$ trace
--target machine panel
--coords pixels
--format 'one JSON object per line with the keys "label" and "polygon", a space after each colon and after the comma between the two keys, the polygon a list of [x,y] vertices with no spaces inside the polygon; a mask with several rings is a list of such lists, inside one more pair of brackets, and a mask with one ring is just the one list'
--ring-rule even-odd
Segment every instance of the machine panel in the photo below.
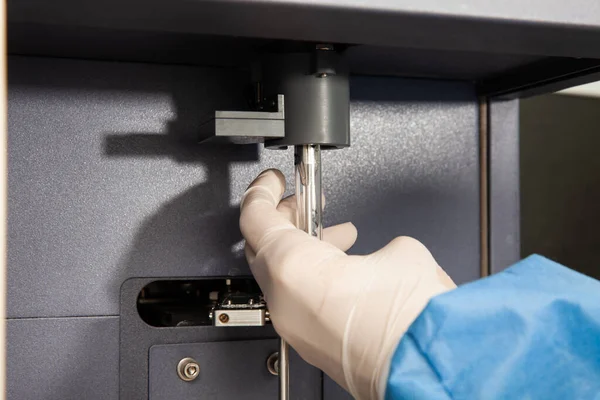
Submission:
{"label": "machine panel", "polygon": [[[20,332],[39,330],[34,336],[9,335],[10,364],[19,366],[9,374],[10,399],[32,398],[31,393],[57,393],[64,398],[89,398],[89,392],[104,387],[103,398],[116,398],[116,389],[141,393],[149,387],[148,351],[155,345],[230,343],[254,339],[262,341],[276,338],[271,327],[218,332],[212,326],[193,329],[149,328],[132,309],[123,314],[124,290],[131,290],[125,300],[131,301],[145,284],[154,279],[249,276],[238,226],[239,199],[250,181],[264,168],[280,168],[291,180],[293,163],[291,150],[266,150],[257,145],[210,146],[196,143],[198,128],[208,112],[237,105],[243,100],[240,88],[248,79],[248,71],[232,68],[211,68],[20,57],[12,57],[9,67],[9,332],[16,323]],[[479,277],[479,202],[478,115],[473,83],[352,76],[350,114],[352,147],[324,152],[325,226],[352,220],[358,228],[359,238],[351,253],[364,254],[380,248],[397,235],[411,235],[426,243],[438,261],[458,283]],[[94,364],[97,380],[90,385],[71,384],[66,395],[52,386],[57,378],[31,379],[23,386],[20,371],[40,357],[51,359],[54,349],[70,349],[77,343],[86,348],[84,354],[113,358]],[[308,385],[329,400],[347,397],[326,378],[323,390],[321,380],[292,374],[292,384]],[[69,360],[69,371],[89,368],[89,357],[60,355],[56,360]],[[92,324],[85,332],[73,326],[98,318],[111,319],[112,329]],[[144,326],[154,335],[145,342],[137,329]],[[223,364],[211,373],[225,375],[230,368]],[[114,357],[120,358],[120,382]],[[20,351],[25,346],[39,351]],[[52,321],[51,327],[40,321]]]}

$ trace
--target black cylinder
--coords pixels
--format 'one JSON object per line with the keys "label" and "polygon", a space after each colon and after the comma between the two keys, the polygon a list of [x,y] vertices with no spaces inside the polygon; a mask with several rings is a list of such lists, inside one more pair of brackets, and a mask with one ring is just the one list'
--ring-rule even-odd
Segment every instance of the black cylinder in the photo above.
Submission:
{"label": "black cylinder", "polygon": [[346,147],[350,145],[349,120],[349,89],[348,72],[343,55],[332,50],[326,49],[303,53],[272,54],[263,58],[262,67],[262,78],[265,95],[274,97],[278,94],[284,94],[285,110],[285,138],[270,140],[265,143],[265,147],[278,148],[293,145],[319,144],[325,149]]}

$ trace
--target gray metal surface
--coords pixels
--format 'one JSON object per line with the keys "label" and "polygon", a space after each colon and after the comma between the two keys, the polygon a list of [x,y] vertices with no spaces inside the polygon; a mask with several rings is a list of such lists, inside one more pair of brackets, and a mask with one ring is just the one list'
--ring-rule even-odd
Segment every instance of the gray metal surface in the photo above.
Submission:
{"label": "gray metal surface", "polygon": [[[234,247],[242,240],[237,226],[238,210],[229,190],[230,164],[255,165],[258,155],[256,146],[234,146],[216,150],[210,146],[197,147],[197,132],[203,117],[209,112],[232,103],[246,81],[244,76],[228,70],[22,58],[10,60],[9,131],[9,252],[8,317],[118,315],[119,287],[126,278],[134,276],[184,276],[237,274],[248,271],[241,253]],[[272,159],[291,164],[291,157],[275,152]]]}
{"label": "gray metal surface", "polygon": [[[293,173],[292,151],[263,150],[254,145],[218,147],[194,143],[205,113],[226,107],[240,97],[239,86],[247,81],[244,71],[219,69],[14,57],[9,62],[9,317],[36,317],[118,315],[120,286],[130,277],[180,277],[248,275],[238,225],[238,202],[247,185],[263,168],[278,167],[287,175],[290,190]],[[478,278],[478,217],[477,107],[471,83],[360,77],[351,79],[351,112],[352,148],[323,153],[326,208],[324,215],[325,225],[351,220],[358,226],[359,238],[351,253],[362,254],[376,250],[398,235],[411,235],[424,242],[458,283]],[[120,380],[132,384],[122,397],[129,399],[147,390],[147,349],[156,344],[203,342],[277,337],[272,330],[193,328],[151,328],[135,315],[135,304],[130,304],[128,317],[121,320]],[[102,338],[108,335],[117,340],[117,332],[99,327],[87,335],[68,326],[93,319],[57,319],[57,328],[31,336],[30,348],[46,349],[48,340],[67,350],[74,343],[101,344],[111,358],[111,349]],[[50,392],[49,381],[32,381],[25,388],[9,369],[9,379],[15,398],[37,398],[26,394]],[[112,393],[117,377],[105,375],[100,393]],[[139,282],[133,281],[127,301],[134,302]],[[22,320],[23,330],[36,329],[35,320]],[[71,393],[85,398],[85,387],[74,385]],[[8,345],[23,343],[11,334]]]}
{"label": "gray metal surface", "polygon": [[265,138],[283,138],[285,135],[285,101],[283,95],[278,94],[277,97],[276,111],[271,112],[261,111],[230,111],[218,110],[214,112],[214,118],[204,123],[200,128],[200,139],[205,140],[226,139],[226,141],[237,144],[263,143]]}
{"label": "gray metal surface", "polygon": [[[279,167],[291,181],[293,152],[261,150],[254,146],[195,146],[186,141],[197,132],[202,113],[219,101],[230,101],[242,80],[227,70],[12,57],[9,66],[9,317],[117,315],[119,286],[129,277],[219,276],[249,274],[243,255],[238,224],[238,202],[248,183],[265,167]],[[376,251],[396,235],[407,234],[422,240],[457,281],[476,279],[478,272],[477,112],[472,87],[467,83],[375,78],[353,78],[352,85],[351,123],[354,143],[351,148],[324,153],[324,190],[329,202],[324,216],[326,225],[351,220],[360,230],[354,253]]]}
{"label": "gray metal surface", "polygon": [[596,0],[576,0],[569,2],[558,0],[507,1],[475,0],[456,2],[441,0],[429,0],[417,2],[410,0],[382,0],[366,2],[358,0],[304,2],[300,0],[241,1],[231,0],[178,1],[152,0],[143,2],[131,1],[62,0],[57,2],[13,0],[8,3],[9,22],[59,25],[157,32],[181,32],[237,36],[381,45],[400,47],[495,52],[598,57],[600,53],[597,44],[600,34],[600,6]]}
{"label": "gray metal surface", "polygon": [[12,400],[38,399],[51,400],[118,400],[119,317],[88,317],[86,318],[44,318],[7,320],[7,399]]}
{"label": "gray metal surface", "polygon": [[430,249],[437,260],[457,282],[464,282],[479,278],[478,158],[477,103],[469,83],[358,77],[351,80],[351,129],[353,142],[351,148],[323,153],[323,186],[327,204],[324,215],[325,226],[345,221],[353,221],[358,229],[358,240],[351,253],[362,254],[377,250],[395,236],[408,235],[419,239]]}
{"label": "gray metal surface", "polygon": [[[154,327],[145,323],[138,315],[136,301],[142,288],[155,279],[130,279],[123,283],[120,296],[119,357],[119,370],[120,380],[119,391],[121,399],[134,400],[141,400],[148,399],[148,382],[149,360],[148,355],[151,347],[159,344],[198,343],[249,340],[273,339],[277,337],[272,326],[260,327],[247,327],[217,328],[210,326],[171,327]],[[302,360],[297,359],[296,363],[305,364]],[[299,380],[298,385],[305,384]],[[228,376],[223,371],[224,377]]]}
{"label": "gray metal surface", "polygon": [[284,145],[303,145],[314,144],[335,147],[347,147],[350,143],[349,120],[349,80],[347,63],[344,56],[332,50],[316,50],[314,54],[310,52],[271,55],[262,60],[262,80],[264,84],[264,91],[267,96],[273,96],[281,93],[285,95],[285,138],[266,141],[265,145],[269,147],[278,147]]}
{"label": "gray metal surface", "polygon": [[520,219],[519,174],[519,100],[499,101],[491,100],[489,104],[489,216],[489,239],[490,273],[496,273],[512,265],[520,259]]}
{"label": "gray metal surface", "polygon": [[[270,40],[193,34],[187,33],[135,31],[125,29],[109,30],[92,27],[20,24],[8,24],[8,50],[10,54],[76,58],[85,59],[192,65],[206,65],[209,59],[211,66],[248,68],[248,60],[255,58],[261,47],[269,44]],[[543,59],[541,55],[522,55],[494,53],[486,48],[478,52],[468,51],[406,48],[362,45],[349,48],[347,52],[351,74],[397,76],[408,77],[412,76],[461,80],[477,80],[506,73],[511,69]]]}
{"label": "gray metal surface", "polygon": [[[278,400],[278,378],[269,373],[266,363],[268,357],[278,349],[278,342],[275,338],[268,340],[236,341],[152,346],[149,352],[149,400],[179,399],[183,400],[202,399],[244,400],[265,399]],[[321,398],[320,389],[320,375],[319,371],[305,364],[301,367],[295,364],[294,375],[302,378],[295,381],[305,383],[300,387],[294,387],[292,391],[294,399],[312,400]],[[198,361],[200,368],[200,376],[192,382],[184,382],[177,376],[176,365],[183,357],[191,357]]]}
{"label": "gray metal surface", "polygon": [[327,400],[331,399],[340,400],[353,400],[354,398],[345,390],[328,377],[326,377],[323,382],[323,399]]}
{"label": "gray metal surface", "polygon": [[[170,327],[153,327],[142,321],[137,312],[136,301],[141,289],[155,279],[142,278],[144,279],[130,279],[122,284],[120,299],[119,354],[120,398],[130,400],[145,400],[150,396],[148,372],[151,368],[148,355],[153,346],[164,344],[183,344],[225,342],[233,342],[253,340],[263,343],[276,343],[277,336],[272,326],[219,328],[208,326]],[[289,354],[291,368],[290,385],[294,398],[321,399],[321,372],[305,363],[292,349]],[[214,384],[230,384],[230,369],[218,367],[221,378],[214,377]],[[238,351],[247,358],[252,354],[252,348],[248,348],[248,353]],[[238,398],[224,396],[225,400]],[[200,357],[195,359],[202,363]],[[224,391],[224,395],[231,392]]]}

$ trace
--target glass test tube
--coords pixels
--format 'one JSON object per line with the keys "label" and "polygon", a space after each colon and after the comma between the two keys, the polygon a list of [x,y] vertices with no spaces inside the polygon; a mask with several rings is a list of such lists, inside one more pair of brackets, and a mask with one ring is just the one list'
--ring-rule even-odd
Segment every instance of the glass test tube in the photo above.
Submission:
{"label": "glass test tube", "polygon": [[[321,172],[321,150],[319,145],[304,145],[295,147],[295,189],[297,205],[296,222],[296,226],[309,234],[309,235],[322,239],[322,200],[321,181],[322,177]],[[281,339],[279,355],[279,362],[280,400],[289,400],[289,348],[285,340]]]}

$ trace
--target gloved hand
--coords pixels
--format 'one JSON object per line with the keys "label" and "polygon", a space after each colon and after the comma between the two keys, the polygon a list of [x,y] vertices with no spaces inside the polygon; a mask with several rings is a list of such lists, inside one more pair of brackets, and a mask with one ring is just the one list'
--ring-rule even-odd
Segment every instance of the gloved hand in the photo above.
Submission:
{"label": "gloved hand", "polygon": [[344,253],[356,240],[356,230],[352,224],[343,224],[324,230],[324,241],[320,241],[295,227],[295,200],[291,198],[280,201],[286,185],[284,176],[278,170],[266,170],[252,183],[242,199],[240,225],[242,233],[246,240],[246,254],[252,271],[265,296],[275,329],[307,362],[321,369],[358,399],[383,399],[391,357],[401,337],[432,297],[455,287],[454,283],[437,264],[430,253],[419,241],[406,237],[399,237],[377,252],[366,256],[350,256]]}

